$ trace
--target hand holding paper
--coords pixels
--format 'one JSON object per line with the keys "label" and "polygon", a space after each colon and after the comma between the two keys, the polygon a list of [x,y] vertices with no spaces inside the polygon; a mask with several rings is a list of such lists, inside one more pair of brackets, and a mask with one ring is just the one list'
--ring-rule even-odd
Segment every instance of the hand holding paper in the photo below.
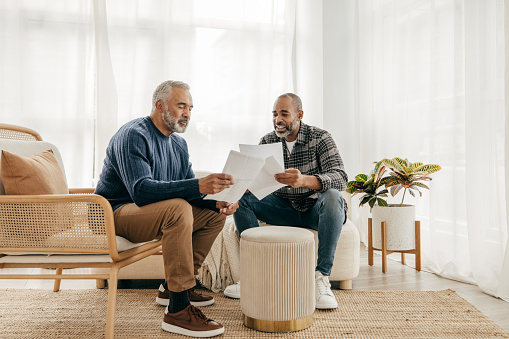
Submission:
{"label": "hand holding paper", "polygon": [[257,175],[259,173],[265,162],[263,158],[252,156],[246,154],[231,150],[223,170],[223,173],[230,174],[236,184],[218,193],[206,196],[205,199],[211,199],[233,203],[237,202],[248,188]]}
{"label": "hand holding paper", "polygon": [[275,174],[284,172],[284,163],[282,149],[282,145],[279,143],[276,144],[260,145],[239,145],[241,152],[231,150],[222,173],[231,175],[235,184],[217,193],[206,196],[205,199],[213,199],[232,203],[237,202],[248,188],[260,201],[267,195],[280,188],[285,186],[285,184],[278,183],[274,177]]}
{"label": "hand holding paper", "polygon": [[286,169],[283,173],[279,173],[275,175],[275,180],[280,183],[286,185],[293,187],[301,187],[305,186],[304,178],[301,173],[298,169],[290,168],[292,169]]}
{"label": "hand holding paper", "polygon": [[199,189],[200,193],[205,194],[211,194],[218,193],[229,187],[235,183],[232,176],[228,174],[220,173],[215,173],[199,179]]}

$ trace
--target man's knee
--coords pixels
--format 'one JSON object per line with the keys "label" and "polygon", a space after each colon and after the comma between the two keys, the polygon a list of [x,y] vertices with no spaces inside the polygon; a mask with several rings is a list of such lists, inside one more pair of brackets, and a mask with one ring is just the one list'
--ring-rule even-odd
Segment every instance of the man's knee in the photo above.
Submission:
{"label": "man's knee", "polygon": [[336,189],[331,188],[320,194],[320,199],[324,206],[334,208],[344,209],[344,200],[342,195],[341,192]]}
{"label": "man's knee", "polygon": [[224,214],[212,211],[210,212],[214,214],[212,226],[215,228],[217,228],[220,230],[222,230],[226,222],[226,218],[228,217]]}
{"label": "man's knee", "polygon": [[332,217],[338,217],[343,223],[346,222],[345,207],[345,202],[341,192],[336,189],[328,189],[320,195],[319,201],[320,205],[319,206],[321,212]]}
{"label": "man's knee", "polygon": [[221,213],[217,213],[217,219],[220,224],[222,224],[221,228],[222,227],[223,227],[226,221],[227,216],[226,215]]}
{"label": "man's knee", "polygon": [[246,193],[244,193],[244,194],[239,201],[239,208],[243,208],[252,209],[252,208],[251,204],[256,201],[259,201],[252,193],[248,192]]}
{"label": "man's knee", "polygon": [[170,199],[159,202],[164,210],[162,223],[162,227],[181,226],[192,225],[193,221],[193,217],[192,206],[184,199],[177,198],[175,199]]}

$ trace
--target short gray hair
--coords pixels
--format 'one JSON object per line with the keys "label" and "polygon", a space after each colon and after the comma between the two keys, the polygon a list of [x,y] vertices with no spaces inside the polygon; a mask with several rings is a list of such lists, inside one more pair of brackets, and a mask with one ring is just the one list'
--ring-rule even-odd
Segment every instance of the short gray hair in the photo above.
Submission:
{"label": "short gray hair", "polygon": [[302,109],[302,102],[299,96],[293,93],[286,93],[279,96],[276,101],[282,98],[287,97],[291,99],[297,111],[301,111]]}
{"label": "short gray hair", "polygon": [[152,112],[156,111],[156,101],[162,100],[166,107],[167,101],[171,94],[173,87],[182,88],[190,90],[190,86],[188,84],[181,81],[168,80],[160,84],[156,89],[153,94],[152,99]]}

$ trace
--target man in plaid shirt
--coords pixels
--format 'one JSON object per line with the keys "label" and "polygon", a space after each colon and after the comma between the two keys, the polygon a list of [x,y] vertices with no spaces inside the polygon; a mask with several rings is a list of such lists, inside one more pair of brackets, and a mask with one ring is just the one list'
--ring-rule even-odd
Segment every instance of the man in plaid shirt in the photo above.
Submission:
{"label": "man in plaid shirt", "polygon": [[[318,231],[318,257],[315,275],[316,287],[316,309],[330,309],[339,307],[331,290],[328,276],[330,276],[337,244],[346,216],[347,207],[340,192],[346,189],[348,180],[341,157],[332,136],[326,131],[302,122],[303,114],[301,98],[292,93],[287,93],[278,97],[273,108],[273,117],[274,131],[267,134],[261,140],[259,144],[282,143],[285,167],[285,171],[275,175],[275,179],[286,186],[260,200],[248,191],[239,202],[239,207],[233,216],[239,235],[246,229],[259,226],[258,220],[274,225],[288,225],[309,228]],[[224,292],[227,297],[240,298],[240,283],[226,287]]]}

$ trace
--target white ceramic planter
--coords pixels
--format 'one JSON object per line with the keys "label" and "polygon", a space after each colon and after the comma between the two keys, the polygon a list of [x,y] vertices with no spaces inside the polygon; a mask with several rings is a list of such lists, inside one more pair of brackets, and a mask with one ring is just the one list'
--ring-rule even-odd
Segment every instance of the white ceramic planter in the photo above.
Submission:
{"label": "white ceramic planter", "polygon": [[386,221],[386,232],[387,250],[410,250],[415,249],[415,206],[409,205],[389,204],[389,206],[382,206],[374,205],[372,213],[372,225],[373,247],[382,250],[381,227],[381,222]]}

